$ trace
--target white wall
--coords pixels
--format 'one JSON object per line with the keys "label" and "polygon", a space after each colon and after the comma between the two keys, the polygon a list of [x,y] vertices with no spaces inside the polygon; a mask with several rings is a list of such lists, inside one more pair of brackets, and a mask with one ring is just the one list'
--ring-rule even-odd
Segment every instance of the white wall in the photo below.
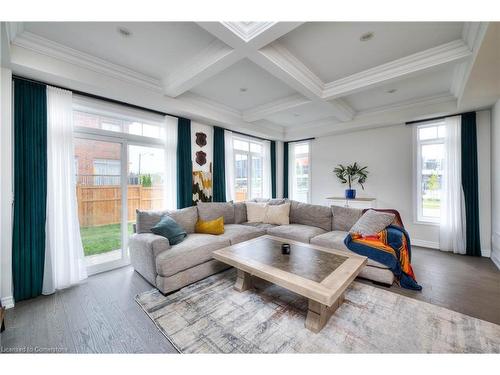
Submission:
{"label": "white wall", "polygon": [[478,160],[479,199],[480,221],[480,228],[481,250],[483,256],[491,256],[491,220],[492,210],[491,205],[492,201],[491,186],[491,110],[478,111],[476,119],[477,123]]}
{"label": "white wall", "polygon": [[0,165],[1,169],[0,178],[0,270],[0,295],[3,306],[9,307],[13,306],[12,290],[11,255],[12,229],[12,212],[11,208],[12,196],[12,130],[11,122],[12,116],[11,106],[12,100],[12,74],[10,70],[1,67],[0,78],[0,108],[1,112],[0,123]]}
{"label": "white wall", "polygon": [[[379,208],[393,208],[399,211],[406,227],[414,242],[437,248],[439,241],[439,227],[435,225],[416,224],[414,220],[413,189],[413,141],[412,126],[401,125],[391,126],[317,138],[312,143],[312,204],[326,204],[326,196],[343,196],[345,186],[339,183],[332,171],[337,164],[344,164],[356,161],[362,165],[367,165],[370,173],[364,191],[356,185],[358,197],[375,197]],[[489,169],[490,161],[490,111],[480,111],[478,115],[478,155],[480,188],[481,231],[483,255],[489,255],[491,233],[489,230],[491,219],[490,177]]]}
{"label": "white wall", "polygon": [[491,152],[492,150],[491,167],[492,175],[491,173],[492,211],[492,223],[491,227],[492,231],[492,251],[491,258],[500,269],[500,100],[498,100],[494,106],[492,112]]}

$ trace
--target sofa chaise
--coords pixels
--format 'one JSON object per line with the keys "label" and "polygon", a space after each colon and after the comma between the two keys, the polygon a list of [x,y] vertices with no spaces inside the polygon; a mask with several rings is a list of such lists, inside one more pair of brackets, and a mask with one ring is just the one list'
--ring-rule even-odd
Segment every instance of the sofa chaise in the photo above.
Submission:
{"label": "sofa chaise", "polygon": [[[194,207],[168,211],[145,211],[137,210],[136,233],[130,238],[129,245],[131,262],[134,269],[153,285],[166,294],[230,267],[212,258],[212,251],[267,234],[349,252],[344,244],[344,240],[349,230],[362,215],[362,210],[336,206],[329,207],[290,201],[290,225],[277,225],[247,222],[246,203],[200,203]],[[180,243],[171,247],[167,238],[151,233],[151,228],[158,223],[163,214],[171,216],[189,235]],[[367,265],[358,276],[381,284],[393,285],[394,274],[385,266],[369,258]],[[224,234],[216,235],[194,233],[197,219],[210,220],[224,216]],[[265,200],[270,204],[282,204],[284,199]]]}

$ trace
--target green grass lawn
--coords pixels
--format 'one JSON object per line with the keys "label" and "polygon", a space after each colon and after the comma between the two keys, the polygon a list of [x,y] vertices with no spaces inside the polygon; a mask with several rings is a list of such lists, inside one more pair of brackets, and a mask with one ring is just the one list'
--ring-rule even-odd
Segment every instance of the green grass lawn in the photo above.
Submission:
{"label": "green grass lawn", "polygon": [[423,207],[426,208],[440,208],[440,200],[436,199],[424,199],[423,202]]}
{"label": "green grass lawn", "polygon": [[[112,224],[108,225],[91,227],[84,227],[80,229],[84,250],[85,256],[99,254],[114,250],[121,248],[121,241],[120,224]],[[131,236],[133,231],[132,224],[128,223],[128,231]]]}

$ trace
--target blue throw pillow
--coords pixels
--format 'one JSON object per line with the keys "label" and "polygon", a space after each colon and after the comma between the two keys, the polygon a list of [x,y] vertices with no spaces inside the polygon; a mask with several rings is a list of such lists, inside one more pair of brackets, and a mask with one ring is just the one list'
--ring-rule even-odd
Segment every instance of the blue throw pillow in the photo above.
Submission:
{"label": "blue throw pillow", "polygon": [[151,228],[151,232],[155,234],[163,236],[169,240],[170,245],[175,245],[183,241],[187,234],[185,230],[173,219],[167,215],[163,215],[161,219],[155,226]]}

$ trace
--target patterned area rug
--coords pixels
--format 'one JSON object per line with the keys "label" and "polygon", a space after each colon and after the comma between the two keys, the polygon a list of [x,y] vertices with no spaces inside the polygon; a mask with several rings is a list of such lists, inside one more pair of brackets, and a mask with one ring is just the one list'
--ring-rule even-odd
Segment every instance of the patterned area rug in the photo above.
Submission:
{"label": "patterned area rug", "polygon": [[257,283],[256,289],[240,293],[232,289],[236,273],[233,269],[204,279],[165,297],[157,289],[137,295],[136,300],[161,331],[181,353],[433,353],[498,353],[500,349],[500,326],[440,307],[356,282],[346,292],[344,302],[320,333],[315,334],[304,328],[304,324],[307,308],[307,300],[282,288],[263,282]]}

